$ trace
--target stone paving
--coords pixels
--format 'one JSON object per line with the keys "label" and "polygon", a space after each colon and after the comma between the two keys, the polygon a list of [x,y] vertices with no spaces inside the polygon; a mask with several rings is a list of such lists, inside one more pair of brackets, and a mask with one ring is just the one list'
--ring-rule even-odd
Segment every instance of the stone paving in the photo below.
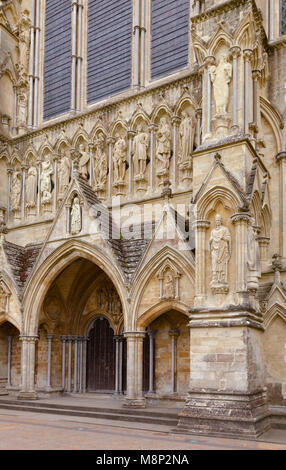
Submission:
{"label": "stone paving", "polygon": [[135,423],[115,424],[102,420],[96,421],[86,418],[67,417],[5,410],[0,410],[0,450],[126,450],[253,450],[286,450],[286,430],[271,430],[258,441],[252,441],[205,437],[183,434],[175,434],[167,430],[161,431],[142,429],[141,425]]}

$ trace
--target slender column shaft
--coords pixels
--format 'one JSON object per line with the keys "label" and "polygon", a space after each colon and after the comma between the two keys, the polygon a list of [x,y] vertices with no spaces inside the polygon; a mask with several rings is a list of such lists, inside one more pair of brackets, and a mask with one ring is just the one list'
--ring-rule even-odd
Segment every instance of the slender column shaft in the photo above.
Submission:
{"label": "slender column shaft", "polygon": [[38,336],[20,336],[20,340],[22,341],[22,348],[21,367],[22,371],[21,390],[19,397],[28,395],[32,398],[36,398],[35,385],[35,353],[36,341],[38,340]]}
{"label": "slender column shaft", "polygon": [[210,72],[208,69],[207,76],[207,133],[208,135],[211,131],[211,77]]}
{"label": "slender column shaft", "polygon": [[240,53],[240,47],[236,46],[233,46],[230,51],[232,55],[233,59],[233,117],[233,121],[232,125],[237,127],[238,123],[238,57]]}
{"label": "slender column shaft", "polygon": [[249,92],[249,88],[250,84],[249,81],[250,77],[249,70],[249,61],[252,51],[248,49],[244,51],[244,97],[245,95],[244,102],[244,130],[247,135],[249,132],[249,98],[250,100]]}
{"label": "slender column shaft", "polygon": [[48,343],[48,361],[47,380],[47,387],[50,388],[51,386],[51,370],[52,352],[52,341],[55,335],[49,334],[45,337],[47,337]]}
{"label": "slender column shaft", "polygon": [[56,156],[54,159],[54,209],[55,213],[57,209],[57,205],[58,189],[58,161]]}
{"label": "slender column shaft", "polygon": [[34,64],[35,42],[35,18],[36,0],[33,0],[32,7],[31,17],[30,38],[30,48],[29,71],[29,90],[28,113],[28,128],[33,128],[33,107],[34,85]]}
{"label": "slender column shaft", "polygon": [[83,338],[81,337],[79,341],[79,393],[82,393],[83,391]]}
{"label": "slender column shaft", "polygon": [[74,339],[74,382],[73,391],[75,394],[78,390],[78,339],[76,336]]}
{"label": "slender column shaft", "polygon": [[206,280],[205,280],[206,262],[205,256],[206,250],[206,231],[211,223],[204,220],[199,220],[195,222],[196,230],[196,289],[196,298],[203,300],[206,294]]}
{"label": "slender column shaft", "polygon": [[123,392],[123,383],[122,379],[123,379],[122,375],[123,359],[123,337],[121,337],[121,339],[119,343],[119,393],[122,394]]}
{"label": "slender column shaft", "polygon": [[119,347],[120,337],[116,336],[115,335],[116,349],[116,353],[115,360],[116,358],[115,371],[115,393],[118,394],[119,394]]}
{"label": "slender column shaft", "polygon": [[72,363],[72,340],[69,336],[68,339],[68,379],[67,390],[70,394],[71,390],[71,381]]}
{"label": "slender column shaft", "polygon": [[276,157],[277,162],[279,163],[280,169],[280,206],[279,210],[280,214],[280,238],[279,242],[280,246],[280,251],[283,258],[286,258],[286,151],[284,151],[279,153]]}
{"label": "slender column shaft", "polygon": [[176,374],[177,351],[177,339],[179,335],[179,331],[177,330],[170,330],[169,334],[171,338],[171,379],[172,383],[171,387],[172,389],[172,393],[176,393],[177,386],[176,382],[177,376],[176,378]]}
{"label": "slender column shaft", "polygon": [[62,345],[62,387],[64,391],[65,389],[66,369],[66,337],[64,336],[61,337]]}
{"label": "slender column shaft", "polygon": [[38,161],[38,189],[37,206],[37,214],[40,215],[41,209],[41,163],[42,162]]}
{"label": "slender column shaft", "polygon": [[149,393],[154,393],[154,348],[155,336],[155,332],[151,330],[149,332],[149,348],[150,346],[149,353]]}
{"label": "slender column shaft", "polygon": [[34,107],[33,124],[33,128],[36,128],[38,124],[38,106],[39,84],[39,59],[40,37],[40,0],[36,0],[36,17],[35,40],[35,59],[34,82],[34,98],[33,103]]}
{"label": "slender column shaft", "polygon": [[76,46],[77,42],[77,37],[76,39],[77,31],[77,2],[74,0],[72,2],[72,59],[72,68],[71,89],[71,110],[75,112],[76,106],[76,74],[77,56],[76,58],[77,50]]}
{"label": "slender column shaft", "polygon": [[134,29],[134,47],[135,51],[134,56],[134,87],[138,87],[140,82],[139,77],[139,71],[140,41],[140,23],[139,25],[140,17],[140,2],[139,0],[135,0],[135,8]]}
{"label": "slender column shaft", "polygon": [[13,122],[12,129],[13,133],[15,133],[17,129],[17,112],[18,102],[17,91],[17,87],[15,86],[13,86],[14,98],[14,105]]}
{"label": "slender column shaft", "polygon": [[154,188],[154,173],[155,161],[154,163],[155,155],[155,146],[154,137],[155,131],[157,127],[155,124],[151,124],[149,127],[150,133],[150,187],[152,191]]}
{"label": "slender column shaft", "polygon": [[261,74],[262,73],[258,70],[253,70],[252,74],[253,82],[253,122],[257,128],[258,122],[258,80]]}
{"label": "slender column shaft", "polygon": [[91,141],[89,144],[89,159],[90,157],[89,166],[89,183],[91,187],[93,184],[93,155],[94,145]]}
{"label": "slender column shaft", "polygon": [[202,113],[202,109],[200,108],[196,110],[197,126],[196,132],[197,136],[197,146],[199,147],[201,144],[201,125]]}
{"label": "slender column shaft", "polygon": [[235,225],[236,229],[236,267],[237,271],[236,275],[237,279],[236,288],[237,292],[243,292],[247,291],[247,248],[248,230],[248,226],[250,219],[250,215],[247,213],[235,214],[231,217],[232,221]]}
{"label": "slender column shaft", "polygon": [[133,189],[132,185],[133,181],[133,166],[132,157],[133,139],[135,134],[136,133],[132,131],[128,131],[127,136],[128,134],[129,145],[128,150],[128,154],[129,170],[128,168],[129,174],[129,178],[128,193],[131,194]]}
{"label": "slender column shaft", "polygon": [[8,222],[9,222],[11,215],[11,188],[12,174],[13,170],[9,168],[8,170],[7,168],[8,178],[8,205],[7,212]]}
{"label": "slender column shaft", "polygon": [[128,332],[123,335],[127,338],[127,399],[132,402],[139,400],[141,403],[143,396],[142,388],[143,372],[143,340],[146,332]]}
{"label": "slender column shaft", "polygon": [[83,393],[86,393],[86,371],[87,353],[87,343],[88,339],[89,338],[85,337],[83,339],[83,373],[82,377],[83,385]]}
{"label": "slender column shaft", "polygon": [[180,119],[178,116],[174,116],[172,119],[173,127],[173,181],[174,185],[176,184],[177,180],[177,133],[178,125],[180,121]]}
{"label": "slender column shaft", "polygon": [[274,0],[269,0],[269,39],[271,42],[274,38]]}
{"label": "slender column shaft", "polygon": [[23,166],[22,169],[22,219],[25,219],[25,211],[26,193],[26,166]]}
{"label": "slender column shaft", "polygon": [[108,157],[109,165],[108,184],[108,197],[111,198],[112,196],[112,156],[114,139],[112,138],[110,138],[107,140],[109,152],[109,159]]}
{"label": "slender column shaft", "polygon": [[12,342],[13,338],[12,336],[8,336],[8,356],[7,373],[7,386],[10,387],[11,387],[12,383],[11,382],[11,370],[12,352]]}
{"label": "slender column shaft", "polygon": [[78,25],[77,46],[77,92],[76,107],[77,111],[80,111],[81,107],[81,87],[82,65],[82,15],[83,5],[81,4],[81,0],[79,0],[78,3]]}
{"label": "slender column shaft", "polygon": [[140,71],[140,86],[143,87],[145,86],[145,45],[146,29],[145,25],[146,5],[145,0],[141,0],[141,43],[140,64],[141,64]]}

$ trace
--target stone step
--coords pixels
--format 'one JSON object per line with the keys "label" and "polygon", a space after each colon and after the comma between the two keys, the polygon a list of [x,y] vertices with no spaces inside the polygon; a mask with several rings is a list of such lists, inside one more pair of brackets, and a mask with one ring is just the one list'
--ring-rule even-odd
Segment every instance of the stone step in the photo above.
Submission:
{"label": "stone step", "polygon": [[[123,410],[114,409],[83,407],[79,407],[67,406],[63,407],[59,405],[29,402],[12,402],[9,400],[4,400],[0,399],[0,409],[41,413],[55,414],[59,415],[83,417],[87,418],[102,419],[116,421],[122,421],[171,426],[176,426],[178,423],[178,416],[174,415],[167,416],[162,413],[150,412],[142,413],[142,410]],[[141,412],[137,415],[137,411]]]}

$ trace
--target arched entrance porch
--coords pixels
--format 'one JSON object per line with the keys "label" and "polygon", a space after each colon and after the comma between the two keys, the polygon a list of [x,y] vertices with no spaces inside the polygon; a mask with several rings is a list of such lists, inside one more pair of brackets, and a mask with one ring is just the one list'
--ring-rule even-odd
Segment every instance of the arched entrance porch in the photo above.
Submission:
{"label": "arched entrance porch", "polygon": [[11,392],[19,390],[21,379],[21,342],[19,339],[19,332],[17,328],[9,322],[7,321],[0,325],[0,395],[5,395]]}
{"label": "arched entrance porch", "polygon": [[[122,285],[119,272],[105,260],[107,268],[103,270],[102,255],[100,261],[84,252],[82,257],[77,250],[66,253],[66,263],[58,256],[59,270],[56,269],[56,254],[51,255],[49,262],[45,262],[46,266],[40,266],[36,282],[31,281],[29,294],[25,300],[26,304],[30,304],[34,293],[35,300],[30,318],[25,315],[24,323],[30,334],[22,335],[23,347],[24,377],[20,397],[27,398],[37,398],[37,392],[50,392],[64,390],[68,392],[86,392],[87,364],[87,346],[89,338],[86,334],[88,325],[96,316],[105,316],[112,325],[115,337],[120,336],[124,319],[122,303]],[[43,283],[46,287],[44,293],[42,292]],[[34,289],[38,283],[38,290]],[[38,330],[36,326],[36,318],[38,325]],[[117,283],[116,288],[113,279]]]}

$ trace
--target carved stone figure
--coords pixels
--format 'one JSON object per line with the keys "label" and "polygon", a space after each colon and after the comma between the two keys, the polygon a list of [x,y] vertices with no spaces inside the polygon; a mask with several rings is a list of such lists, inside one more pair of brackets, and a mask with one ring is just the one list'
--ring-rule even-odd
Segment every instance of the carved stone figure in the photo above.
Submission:
{"label": "carved stone figure", "polygon": [[53,173],[53,167],[48,154],[44,157],[44,160],[41,165],[40,190],[41,188],[41,201],[43,204],[47,204],[51,202],[52,196],[52,185],[51,176]]}
{"label": "carved stone figure", "polygon": [[212,230],[209,242],[209,246],[211,254],[212,262],[212,274],[211,287],[215,288],[226,287],[227,289],[228,283],[228,265],[231,255],[231,236],[228,228],[222,225],[222,220],[221,216],[217,213],[215,220],[216,227]]}
{"label": "carved stone figure", "polygon": [[138,134],[134,138],[133,143],[134,165],[135,179],[143,179],[145,174],[146,169],[147,155],[147,151],[149,143],[149,138],[147,133],[143,129],[142,125],[138,125]]}
{"label": "carved stone figure", "polygon": [[22,184],[22,180],[21,173],[17,171],[16,170],[13,174],[12,178],[11,187],[11,210],[15,212],[16,211],[20,210],[21,206],[21,202]]}
{"label": "carved stone figure", "polygon": [[175,297],[175,285],[173,277],[171,271],[167,271],[167,272],[164,278],[163,289],[163,298],[167,299],[171,299]]}
{"label": "carved stone figure", "polygon": [[32,166],[28,170],[26,182],[26,204],[28,208],[30,208],[35,207],[35,206],[37,202],[37,171],[36,167]]}
{"label": "carved stone figure", "polygon": [[78,196],[77,198],[76,196],[73,201],[72,207],[71,210],[71,232],[72,234],[76,234],[80,232],[81,230],[81,209]]}
{"label": "carved stone figure", "polygon": [[114,146],[113,158],[114,178],[114,184],[116,185],[124,183],[124,181],[126,170],[126,155],[127,147],[125,139],[117,134],[116,137],[116,142]]}
{"label": "carved stone figure", "polygon": [[93,167],[94,177],[94,184],[96,189],[102,189],[105,187],[107,176],[107,164],[106,155],[104,151],[105,144],[105,140],[104,135],[100,133],[95,140],[95,145],[96,149],[94,157],[94,163]]}
{"label": "carved stone figure", "polygon": [[79,150],[81,154],[81,156],[79,160],[79,172],[81,176],[85,179],[88,179],[88,174],[89,170],[88,166],[90,158],[89,154],[85,149],[84,144],[80,144],[79,146]]}
{"label": "carved stone figure", "polygon": [[194,140],[194,124],[192,119],[187,112],[183,111],[182,114],[182,121],[180,125],[179,132],[180,139],[179,158],[179,162],[182,163],[188,162],[190,160],[190,156],[193,150]]}
{"label": "carved stone figure", "polygon": [[229,85],[231,80],[232,72],[232,65],[227,61],[227,57],[224,53],[221,57],[217,66],[211,66],[210,69],[211,79],[213,84],[214,92],[214,96],[216,107],[216,115],[224,115],[227,113],[227,109],[229,98]]}
{"label": "carved stone figure", "polygon": [[260,254],[259,245],[257,239],[257,235],[255,227],[255,219],[252,218],[250,223],[248,227],[247,252],[247,264],[249,273],[248,276],[248,285],[250,289],[258,289],[258,278],[261,277],[261,271]]}
{"label": "carved stone figure", "polygon": [[29,61],[29,50],[30,32],[30,28],[29,11],[25,10],[22,15],[21,20],[19,23],[19,68],[20,78],[25,81],[26,79]]}
{"label": "carved stone figure", "polygon": [[157,134],[157,147],[156,156],[158,163],[157,173],[162,173],[166,174],[169,172],[171,144],[171,135],[170,128],[167,121],[166,117],[162,117],[160,122],[159,127]]}
{"label": "carved stone figure", "polygon": [[69,186],[69,185],[71,169],[71,162],[67,154],[66,150],[64,150],[58,164],[58,174],[59,190],[59,194],[61,198]]}

